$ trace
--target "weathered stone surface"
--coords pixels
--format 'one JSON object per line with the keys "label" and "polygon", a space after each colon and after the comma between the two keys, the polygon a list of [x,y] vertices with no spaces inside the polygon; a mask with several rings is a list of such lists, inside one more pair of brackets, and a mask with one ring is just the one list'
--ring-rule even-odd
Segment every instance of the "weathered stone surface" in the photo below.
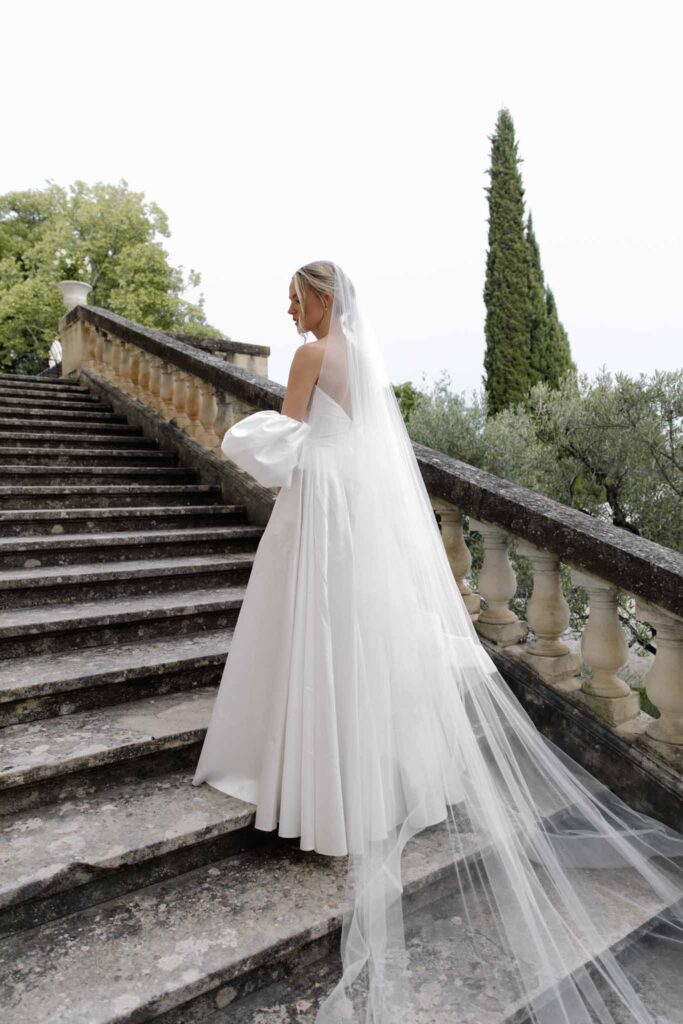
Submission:
{"label": "weathered stone surface", "polygon": [[[192,1010],[195,999],[206,1009],[210,995],[216,1006],[225,1005],[226,987],[240,996],[245,977],[258,969],[271,970],[309,944],[339,931],[344,904],[346,860],[280,848],[246,853],[15,937],[0,944],[8,996],[5,1023],[97,1024],[110,1021],[139,1021],[165,1015],[189,1002],[186,1022],[204,1019]],[[419,898],[408,945],[425,1014],[421,1021],[469,1020],[474,1024],[500,1024],[516,1007],[514,971],[497,942],[480,933],[476,958],[459,896],[444,894],[443,885],[453,861],[447,831],[437,826],[409,842],[402,861],[405,892],[416,896],[439,881],[437,910],[427,911]],[[622,872],[597,873],[593,899],[606,910],[602,919],[612,942],[620,942],[661,908],[657,903],[648,904],[636,881]],[[279,1018],[264,1012],[263,1021]]]}
{"label": "weathered stone surface", "polygon": [[44,544],[49,545],[50,540],[63,535],[90,534],[92,542],[96,543],[97,534],[114,530],[118,533],[140,530],[168,531],[189,526],[217,526],[230,524],[244,517],[244,507],[239,505],[189,505],[184,505],[119,508],[121,507],[35,509],[31,510],[22,509],[0,510],[0,537],[17,537],[21,542],[29,538],[42,539]]}
{"label": "weathered stone surface", "polygon": [[0,466],[0,482],[4,483],[11,474],[12,479],[17,481],[18,486],[37,486],[43,483],[53,486],[60,486],[65,479],[73,484],[83,484],[87,485],[101,483],[106,486],[141,481],[150,484],[173,483],[191,483],[195,477],[191,471],[177,466],[95,466],[81,465],[77,468],[60,464],[49,466],[24,466],[11,465],[6,467]]}
{"label": "weathered stone surface", "polygon": [[[115,1020],[139,1020],[176,1007],[198,995],[238,980],[249,971],[287,957],[293,950],[339,929],[344,902],[346,858],[329,858],[282,846],[276,849],[251,851],[39,928],[0,942],[0,976],[4,995],[3,1024],[41,1023],[95,1024]],[[415,891],[442,877],[452,858],[443,834],[436,830],[409,844],[404,860],[405,889]],[[52,951],[47,961],[43,950]]]}
{"label": "weathered stone surface", "polygon": [[173,634],[188,634],[209,628],[227,627],[234,622],[244,595],[244,586],[228,586],[211,590],[185,590],[174,593],[67,604],[53,607],[20,609],[3,612],[0,621],[0,653],[10,657],[70,650],[73,646],[94,647]]}
{"label": "weathered stone surface", "polygon": [[[516,971],[498,944],[478,933],[476,948],[460,902],[452,891],[446,897],[423,906],[405,918],[409,976],[420,1010],[414,1024],[510,1024],[520,1006]],[[202,1020],[209,1024],[313,1024],[318,1008],[339,977],[339,956],[336,950],[298,972],[288,973],[281,979],[241,999],[228,1001],[228,985],[224,991],[225,1006]],[[619,956],[628,964],[628,970],[663,1024],[683,1024],[683,991],[676,949],[663,951],[646,933]],[[607,890],[595,889],[600,906],[611,894],[622,895],[617,877],[613,875],[607,881]],[[638,914],[631,920],[614,921],[613,936],[637,928]],[[629,1024],[607,992],[603,994],[619,1024]]]}
{"label": "weathered stone surface", "polygon": [[184,332],[166,331],[167,336],[175,339],[206,352],[239,353],[267,358],[270,354],[270,346],[237,341],[233,339],[222,337],[223,338],[206,337],[189,334]]}
{"label": "weathered stone surface", "polygon": [[120,451],[134,449],[142,454],[151,454],[157,452],[158,444],[154,439],[145,437],[134,432],[128,433],[104,434],[88,432],[86,440],[81,433],[63,431],[55,434],[37,433],[37,426],[32,431],[29,425],[26,429],[20,430],[14,434],[9,430],[0,430],[0,455],[5,452],[30,449],[39,452],[47,450],[52,452],[71,449],[87,444],[88,450],[95,452],[107,451],[112,453]]}
{"label": "weathered stone surface", "polygon": [[62,394],[68,391],[83,391],[84,389],[80,387],[74,382],[62,378],[55,380],[46,379],[40,375],[32,375],[12,373],[0,373],[0,384],[4,387],[16,387],[46,390],[51,393],[60,394],[57,389],[61,389]]}
{"label": "weathered stone surface", "polygon": [[68,693],[74,690],[103,686],[119,687],[129,679],[138,679],[142,673],[146,676],[160,675],[183,666],[198,668],[223,662],[230,643],[232,631],[228,629],[186,636],[163,637],[159,640],[146,640],[142,643],[120,644],[116,647],[100,647],[76,648],[57,653],[7,659],[0,666],[0,704],[19,699],[29,699],[57,692]]}
{"label": "weathered stone surface", "polygon": [[112,466],[122,467],[137,466],[175,466],[176,456],[172,453],[144,448],[121,448],[110,450],[87,446],[82,442],[80,448],[75,441],[72,448],[66,445],[54,447],[31,447],[27,445],[16,447],[6,445],[0,446],[0,458],[4,467],[24,465],[29,459],[32,466],[58,466],[71,467],[87,465],[103,467]]}
{"label": "weathered stone surface", "polygon": [[16,390],[0,389],[0,397],[4,408],[11,409],[15,407],[30,409],[39,409],[51,412],[55,410],[89,411],[101,411],[110,412],[111,410],[94,396],[81,393],[65,398],[56,398],[51,395],[40,395],[36,397],[35,393]]}
{"label": "weathered stone surface", "polygon": [[96,407],[99,403],[99,399],[89,393],[87,389],[77,385],[57,393],[54,386],[46,387],[42,385],[33,386],[27,385],[22,387],[19,383],[9,387],[7,381],[0,381],[0,399],[17,402],[24,401],[30,404],[38,402],[49,403],[51,408],[54,403],[62,406],[66,404],[77,405],[83,405],[87,407]]}
{"label": "weathered stone surface", "polygon": [[169,504],[185,504],[217,501],[220,491],[215,485],[189,484],[174,485],[161,483],[157,485],[139,484],[134,485],[102,483],[98,485],[75,484],[71,486],[46,484],[35,486],[26,485],[0,486],[0,509],[6,509],[102,507],[116,505],[120,507],[131,506]]}
{"label": "weathered stone surface", "polygon": [[7,727],[3,732],[2,763],[0,767],[0,791],[81,769],[131,759],[172,746],[184,745],[202,738],[217,691],[212,687],[185,693],[168,695],[78,714],[59,717]]}
{"label": "weathered stone surface", "polygon": [[82,408],[78,407],[62,409],[51,404],[47,407],[38,407],[28,406],[22,403],[8,403],[2,402],[4,416],[10,416],[33,422],[35,425],[47,423],[72,427],[94,425],[118,425],[125,422],[125,418],[115,413],[108,411],[100,411],[99,407],[94,410],[88,406]]}
{"label": "weathered stone surface", "polygon": [[105,871],[111,872],[124,866],[140,863],[169,852],[253,825],[254,806],[205,786],[191,786],[191,773],[179,771],[145,779],[129,780],[97,792],[82,791],[78,798],[0,818],[0,907],[7,908],[25,901],[82,885]]}
{"label": "weathered stone surface", "polygon": [[[15,411],[11,413],[7,409],[0,417],[0,432],[12,432],[13,435],[40,432],[44,438],[49,438],[50,443],[54,443],[56,434],[67,434],[70,438],[82,436],[82,434],[75,434],[76,430],[84,431],[83,424],[74,423],[67,420],[58,420],[47,416],[28,418]],[[113,422],[99,419],[89,425],[88,433],[90,437],[90,428],[94,429],[95,434],[101,435],[110,433],[114,435],[136,435],[140,433],[139,428],[125,423],[122,416]],[[13,444],[16,440],[16,436],[12,436]]]}
{"label": "weathered stone surface", "polygon": [[[195,555],[219,553],[225,549],[235,552],[254,550],[263,532],[263,528],[236,523],[232,525],[179,529],[135,530],[131,527],[125,534],[102,532],[92,536],[86,532],[57,534],[32,537],[28,536],[4,538],[0,535],[0,563],[4,569],[19,569],[33,567],[80,565],[92,566],[104,562],[137,558],[154,559],[162,555],[171,556],[191,553]],[[0,515],[0,527],[9,520]]]}
{"label": "weathered stone surface", "polygon": [[38,606],[44,610],[49,606],[113,597],[126,598],[133,595],[158,595],[205,586],[215,588],[246,583],[253,560],[253,552],[235,552],[176,557],[152,558],[107,562],[98,565],[46,566],[8,570],[0,573],[0,609]]}

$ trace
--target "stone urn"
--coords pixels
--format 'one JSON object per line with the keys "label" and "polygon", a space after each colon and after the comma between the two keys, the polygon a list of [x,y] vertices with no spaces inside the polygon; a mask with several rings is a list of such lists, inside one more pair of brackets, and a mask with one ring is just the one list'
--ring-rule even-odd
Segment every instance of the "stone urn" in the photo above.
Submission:
{"label": "stone urn", "polygon": [[88,294],[92,287],[91,285],[85,282],[73,280],[65,280],[57,283],[61,291],[66,309],[69,310],[80,304],[86,304]]}

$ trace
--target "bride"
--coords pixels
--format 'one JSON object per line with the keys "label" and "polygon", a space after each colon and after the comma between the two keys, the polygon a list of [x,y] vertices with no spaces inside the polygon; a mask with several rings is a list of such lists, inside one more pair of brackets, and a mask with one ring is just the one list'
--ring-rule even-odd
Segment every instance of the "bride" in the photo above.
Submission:
{"label": "bride", "polygon": [[[256,555],[193,783],[205,783],[256,805],[255,828],[300,838],[300,849],[348,859],[348,898],[341,935],[342,974],[317,1011],[316,1021],[405,1022],[511,1020],[541,1024],[658,1024],[651,996],[631,974],[616,940],[637,932],[683,953],[683,835],[632,809],[538,732],[482,646],[457,586],[376,337],[351,279],[333,262],[320,261],[298,268],[290,284],[290,311],[301,334],[316,337],[295,351],[281,412],[261,410],[237,422],[223,438],[223,453],[265,486],[281,487]],[[453,907],[458,943],[444,936],[431,972],[412,957],[403,922],[409,908],[402,877],[405,848],[440,865]],[[478,1007],[501,1007],[473,1017],[464,972],[480,966]],[[439,1013],[429,1008],[430,985],[439,984]],[[505,992],[500,977],[492,962],[504,965]]]}

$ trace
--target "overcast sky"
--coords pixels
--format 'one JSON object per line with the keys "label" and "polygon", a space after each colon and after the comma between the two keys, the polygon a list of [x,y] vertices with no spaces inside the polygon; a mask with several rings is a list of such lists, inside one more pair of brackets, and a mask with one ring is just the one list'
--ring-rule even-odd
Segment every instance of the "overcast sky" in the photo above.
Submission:
{"label": "overcast sky", "polygon": [[527,209],[532,212],[544,268],[580,370],[592,374],[602,365],[632,374],[679,368],[683,362],[681,57],[675,2],[461,2],[342,0],[184,2],[147,0],[58,4],[26,1],[5,7],[0,84],[3,102],[0,192],[43,187],[49,178],[60,184],[125,181],[167,211],[172,235],[165,243],[173,262],[200,270],[208,320],[234,339],[271,345],[270,376],[284,384],[299,337],[287,313],[289,281],[295,268],[314,259],[334,259],[355,281],[384,344],[392,382],[432,380],[446,368],[457,391],[481,386],[485,346],[483,291],[487,235],[490,140],[500,107],[508,107],[516,128]]}

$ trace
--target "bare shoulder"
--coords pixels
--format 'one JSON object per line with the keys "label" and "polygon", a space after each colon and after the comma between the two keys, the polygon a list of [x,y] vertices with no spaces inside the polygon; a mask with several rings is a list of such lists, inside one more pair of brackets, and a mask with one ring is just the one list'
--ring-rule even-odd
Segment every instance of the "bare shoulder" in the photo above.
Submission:
{"label": "bare shoulder", "polygon": [[297,376],[301,375],[305,378],[314,380],[318,377],[321,367],[326,343],[324,339],[321,341],[302,343],[295,351],[292,361],[291,371]]}
{"label": "bare shoulder", "polygon": [[320,372],[324,350],[324,339],[322,342],[302,343],[295,351],[290,368],[288,383],[281,411],[285,414],[296,419],[302,419],[305,414],[315,384]]}

